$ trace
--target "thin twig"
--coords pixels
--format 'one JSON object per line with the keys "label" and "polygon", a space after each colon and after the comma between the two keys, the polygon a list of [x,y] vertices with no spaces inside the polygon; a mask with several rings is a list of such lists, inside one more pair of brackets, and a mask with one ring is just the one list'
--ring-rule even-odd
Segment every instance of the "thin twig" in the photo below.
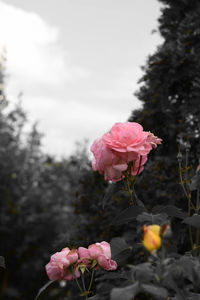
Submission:
{"label": "thin twig", "polygon": [[[188,200],[188,213],[189,217],[191,213],[191,203],[192,205],[190,197],[187,192],[185,188],[182,175],[182,171],[181,162],[179,162],[179,172],[181,183],[181,185],[185,194],[185,195]],[[188,225],[189,231],[189,235],[191,246],[192,250],[193,249],[193,245],[192,230],[190,225]],[[187,161],[186,159],[186,163],[187,165]]]}
{"label": "thin twig", "polygon": [[84,277],[84,274],[81,274],[82,283],[84,290],[85,292],[86,290]]}
{"label": "thin twig", "polygon": [[183,179],[182,174],[182,170],[180,162],[179,164],[179,174],[181,182],[181,185],[185,194],[185,195],[190,202],[190,200],[188,194],[185,188]]}
{"label": "thin twig", "polygon": [[[196,255],[198,255],[199,249],[199,243],[200,233],[200,229],[198,228],[196,232]],[[197,194],[196,207],[196,211],[197,215],[199,211],[199,195],[200,197],[199,193],[199,189],[197,189]]]}
{"label": "thin twig", "polygon": [[130,203],[129,201],[131,207],[132,206],[134,205],[133,196],[133,190],[130,185],[129,179],[130,178],[126,177],[127,185],[127,189],[130,196]]}
{"label": "thin twig", "polygon": [[94,270],[93,268],[92,273],[89,285],[88,290],[88,292],[90,292],[90,288],[91,289],[94,276],[95,268]]}
{"label": "thin twig", "polygon": [[138,175],[141,167],[142,158],[142,154],[140,157],[139,165],[136,176],[135,177],[136,179]]}
{"label": "thin twig", "polygon": [[196,212],[198,215],[199,211],[199,203],[200,193],[198,188],[197,191],[197,195],[196,208]]}
{"label": "thin twig", "polygon": [[75,274],[73,266],[71,266],[71,270],[73,274],[78,287],[81,292],[82,293],[83,293],[83,289],[81,287]]}

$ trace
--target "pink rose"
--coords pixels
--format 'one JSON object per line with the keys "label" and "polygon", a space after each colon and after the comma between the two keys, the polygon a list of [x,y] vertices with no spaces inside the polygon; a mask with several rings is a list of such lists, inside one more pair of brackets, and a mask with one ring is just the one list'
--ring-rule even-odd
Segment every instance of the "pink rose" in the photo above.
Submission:
{"label": "pink rose", "polygon": [[84,263],[87,267],[91,268],[92,267],[92,263],[95,259],[96,260],[98,264],[97,268],[100,267],[106,270],[116,270],[117,266],[117,263],[111,259],[111,253],[110,244],[106,242],[103,241],[103,242],[90,245],[87,249],[83,247],[79,247],[78,250],[79,256],[80,258],[79,263]]}
{"label": "pink rose", "polygon": [[78,263],[82,263],[86,265],[87,267],[91,267],[91,259],[88,249],[83,247],[79,247],[78,249],[79,259]]}
{"label": "pink rose", "polygon": [[[49,279],[53,281],[58,280],[70,280],[74,279],[74,275],[72,273],[69,268],[69,266],[77,262],[78,258],[78,254],[76,249],[71,250],[68,248],[64,248],[61,252],[57,252],[51,256],[50,262],[46,265],[46,271],[49,278]],[[75,272],[75,277],[80,277],[80,273],[79,272]]]}
{"label": "pink rose", "polygon": [[110,244],[104,241],[100,243],[96,243],[89,246],[88,249],[90,256],[90,258],[97,261],[100,267],[106,270],[116,270],[117,268],[117,263],[111,259],[111,253]]}
{"label": "pink rose", "polygon": [[141,155],[147,155],[150,150],[150,146],[148,150],[144,148],[144,145],[148,135],[148,132],[143,132],[143,128],[140,124],[133,122],[128,122],[126,123],[116,123],[112,128],[110,133],[108,133],[104,134],[103,139],[107,147],[114,150],[118,152],[135,152]]}
{"label": "pink rose", "polygon": [[[103,139],[99,139],[94,142],[91,148],[91,152],[92,151],[94,155],[94,159],[92,163],[92,167],[94,171],[99,171],[100,175],[104,173],[104,176],[105,180],[115,181],[119,181],[125,177],[124,173],[123,172],[127,170],[128,166],[128,163],[132,161],[136,161],[135,162],[134,170],[132,170],[132,175],[136,175],[138,171],[140,158],[139,154],[135,152],[117,152],[107,148]],[[141,173],[147,160],[147,155],[143,155],[141,163],[139,173]]]}
{"label": "pink rose", "polygon": [[99,171],[100,174],[104,174],[105,181],[106,180],[118,181],[122,179],[122,172],[126,170],[127,168],[127,164],[122,157],[110,149],[107,148],[103,140],[101,139],[100,139],[95,141],[91,147],[91,151],[92,151],[94,155],[94,159],[92,163],[92,167],[94,171]]}
{"label": "pink rose", "polygon": [[134,122],[128,122],[124,123],[116,123],[112,128],[110,133],[108,133],[104,134],[103,139],[107,148],[114,150],[118,152],[135,152],[143,156],[143,155],[147,155],[157,143],[161,144],[161,139],[159,139],[149,132],[147,132],[143,131],[143,127],[139,124]]}
{"label": "pink rose", "polygon": [[[112,128],[110,133],[106,133],[99,139],[95,141],[91,147],[91,151],[94,153],[94,158],[92,163],[92,167],[94,171],[99,171],[100,175],[104,173],[105,180],[118,181],[122,180],[125,176],[125,172],[128,168],[128,164],[133,161],[135,162],[134,167],[131,172],[133,176],[143,171],[147,158],[148,153],[159,144],[161,144],[162,140],[154,135],[150,132],[145,132],[140,124],[132,122],[125,123],[116,123]],[[142,156],[141,165],[139,170],[139,164],[141,155]]]}

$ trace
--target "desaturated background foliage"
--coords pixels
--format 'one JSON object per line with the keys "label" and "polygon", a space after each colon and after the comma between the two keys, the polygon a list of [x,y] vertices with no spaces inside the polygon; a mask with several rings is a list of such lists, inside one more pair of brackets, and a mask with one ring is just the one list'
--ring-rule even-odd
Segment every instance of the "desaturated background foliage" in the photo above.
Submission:
{"label": "desaturated background foliage", "polygon": [[[49,260],[50,255],[67,246],[73,247],[86,246],[95,242],[104,240],[109,242],[112,238],[122,236],[133,248],[128,263],[137,264],[144,261],[144,254],[137,251],[142,238],[140,229],[135,221],[121,225],[110,222],[130,204],[127,195],[122,192],[110,193],[110,186],[98,172],[93,172],[87,150],[88,146],[81,141],[83,137],[87,137],[84,125],[92,130],[97,126],[98,130],[91,133],[90,137],[101,135],[103,130],[102,119],[109,120],[106,124],[105,131],[116,121],[135,121],[141,123],[146,131],[151,131],[163,139],[163,145],[151,155],[136,185],[138,195],[151,214],[155,205],[172,205],[186,211],[187,205],[179,183],[177,156],[179,144],[184,154],[186,141],[190,141],[191,146],[189,156],[190,176],[194,176],[199,160],[199,127],[200,107],[199,103],[200,87],[199,77],[200,71],[200,21],[199,17],[200,9],[198,0],[163,0],[158,3],[163,6],[162,12],[156,14],[159,19],[157,29],[162,37],[160,45],[147,59],[140,57],[142,68],[140,84],[129,108],[125,111],[125,91],[135,92],[136,73],[132,73],[135,65],[133,59],[139,57],[140,50],[134,52],[134,48],[144,51],[143,41],[135,39],[134,32],[141,30],[148,20],[137,15],[137,10],[129,9],[127,17],[124,10],[120,10],[120,1],[116,1],[116,7],[112,1],[94,1],[92,7],[89,0],[84,8],[81,1],[65,1],[68,5],[74,9],[77,22],[74,28],[67,28],[68,34],[65,43],[73,40],[75,48],[70,51],[69,58],[66,53],[60,55],[64,48],[56,42],[59,36],[58,28],[45,23],[48,5],[43,6],[44,17],[38,17],[39,13],[30,13],[30,7],[23,2],[23,7],[16,8],[20,1],[0,1],[1,11],[11,16],[6,18],[4,27],[0,26],[0,31],[5,39],[11,40],[12,50],[3,51],[1,59],[0,86],[0,255],[5,257],[6,269],[1,268],[0,294],[2,299],[34,299],[40,287],[48,281],[44,267]],[[174,238],[173,251],[180,255],[189,250],[188,227],[175,218],[171,220]],[[96,28],[90,28],[88,22],[96,20],[94,12],[95,3],[99,14],[101,5],[105,5],[105,11],[95,34],[95,41],[73,39],[73,32],[77,38],[78,29],[89,27],[93,35]],[[73,287],[71,293],[68,285],[64,288],[56,284],[43,295],[43,299],[79,299]],[[114,36],[101,34],[98,30],[109,21],[108,11],[114,14],[118,11],[113,27],[120,23]],[[40,118],[41,126],[47,135],[45,147],[41,147],[42,140],[41,131],[36,125],[30,126],[29,117],[31,121]],[[110,291],[115,283],[114,279],[108,286],[103,283],[97,287],[97,293],[102,291],[106,292],[103,299],[107,299]],[[67,139],[80,140],[72,152],[64,151],[72,146],[62,144]],[[15,14],[22,21],[22,15],[27,21],[26,29],[19,21],[10,26]],[[54,1],[48,1],[52,19],[61,6],[53,7]],[[73,17],[67,9],[61,13],[60,21]],[[139,18],[141,22],[137,27],[127,22],[135,17]],[[16,100],[19,87],[24,93],[21,104]],[[129,31],[122,33],[122,15]],[[119,39],[122,48],[128,50],[132,63],[117,43]],[[72,106],[76,117],[68,123]],[[29,59],[27,55],[31,51],[35,51],[34,59]],[[140,108],[135,109],[135,99],[139,100]],[[32,28],[34,46],[28,29]],[[151,296],[143,296],[135,299],[151,299]],[[10,39],[10,32],[15,32],[16,27],[18,32]],[[127,40],[134,42],[130,51]],[[143,3],[142,10],[148,12],[148,7]],[[71,123],[78,134],[75,139]],[[108,69],[101,67],[105,59]],[[118,56],[122,52],[123,59],[118,61]],[[181,288],[189,281],[182,280]],[[93,47],[93,55],[86,54]],[[16,57],[9,53],[16,49]],[[63,151],[71,154],[63,158]],[[35,1],[35,7],[39,8],[39,1]],[[154,29],[148,24],[148,32]],[[96,57],[94,49],[100,51]],[[81,25],[77,25],[78,20],[82,20]],[[156,1],[147,1],[155,5]],[[127,88],[127,82],[133,82]],[[194,290],[187,286],[189,292]],[[34,31],[37,27],[38,36]],[[26,52],[21,51],[25,46]],[[124,0],[122,7],[126,7]],[[14,101],[19,104],[13,106]],[[200,292],[197,287],[195,293]],[[106,108],[104,113],[103,102]],[[109,50],[112,55],[108,57]],[[20,35],[25,30],[25,35]],[[91,121],[95,120],[96,126]]]}

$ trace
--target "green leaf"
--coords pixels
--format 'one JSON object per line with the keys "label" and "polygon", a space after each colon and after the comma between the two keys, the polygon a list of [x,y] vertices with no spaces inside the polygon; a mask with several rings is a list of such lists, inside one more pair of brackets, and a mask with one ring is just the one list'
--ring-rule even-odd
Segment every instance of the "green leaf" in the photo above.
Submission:
{"label": "green leaf", "polygon": [[155,273],[152,267],[152,264],[150,263],[143,263],[135,266],[133,265],[129,266],[131,269],[133,277],[135,280],[141,283],[147,283],[152,282],[155,278]]}
{"label": "green leaf", "polygon": [[4,268],[5,269],[6,268],[5,263],[5,258],[2,256],[0,256],[0,267]]}
{"label": "green leaf", "polygon": [[135,219],[140,214],[145,211],[145,208],[141,206],[133,206],[131,207],[130,207],[121,212],[118,216],[116,216],[112,222],[112,224],[117,225],[123,224],[131,221]]}
{"label": "green leaf", "polygon": [[92,263],[92,268],[94,268],[97,264],[98,262],[95,260],[93,260]]}
{"label": "green leaf", "polygon": [[193,216],[185,218],[182,222],[186,224],[188,224],[197,228],[200,228],[200,215],[194,214]]}
{"label": "green leaf", "polygon": [[131,253],[132,247],[128,245],[124,239],[119,237],[115,237],[117,238],[113,238],[110,243],[111,247],[112,259],[116,261],[118,264],[126,259]]}
{"label": "green leaf", "polygon": [[181,266],[181,268],[185,271],[185,275],[192,283],[194,279],[194,274],[193,267],[194,269],[194,264],[192,260],[192,257],[184,257],[186,256],[182,257],[181,256],[180,260],[175,263],[180,266]]}
{"label": "green leaf", "polygon": [[180,219],[184,219],[188,216],[178,208],[176,206],[172,205],[167,205],[165,206],[161,205],[157,205],[159,206],[155,206],[152,211],[154,213],[160,213],[164,212],[166,214],[171,217],[175,217]]}
{"label": "green leaf", "polygon": [[137,282],[133,284],[125,287],[119,288],[114,288],[111,292],[111,300],[117,300],[115,299],[124,300],[130,300],[137,295],[140,291],[140,287],[138,282]]}
{"label": "green leaf", "polygon": [[116,261],[118,265],[125,261],[131,254],[132,252],[131,253],[132,249],[132,248],[131,246],[128,248],[123,250],[119,253],[114,256],[113,259],[114,260]]}
{"label": "green leaf", "polygon": [[[175,291],[176,295],[176,300],[186,300],[185,295],[179,288],[169,272],[165,273],[162,280],[164,284],[164,286]],[[171,269],[172,274],[173,273],[173,269]]]}
{"label": "green leaf", "polygon": [[107,273],[101,276],[96,278],[95,281],[96,282],[106,281],[116,279],[122,279],[127,280],[128,278],[128,276],[124,274],[121,274],[117,272],[107,272]]}
{"label": "green leaf", "polygon": [[137,216],[136,220],[142,223],[159,224],[163,224],[166,220],[167,222],[168,215],[164,213],[154,214],[143,212],[141,215]]}
{"label": "green leaf", "polygon": [[115,182],[110,184],[107,189],[105,193],[102,201],[102,204],[103,210],[107,202],[108,201],[118,192],[122,189],[124,185],[122,181],[118,182]]}
{"label": "green leaf", "polygon": [[190,292],[188,296],[187,294],[187,300],[200,300],[200,294],[191,293]]}
{"label": "green leaf", "polygon": [[84,273],[86,269],[86,265],[82,264],[84,265],[80,265],[79,268],[82,274],[84,274]]}
{"label": "green leaf", "polygon": [[128,248],[129,247],[125,240],[123,238],[119,237],[114,237],[116,238],[111,239],[110,243],[111,249],[112,257],[119,253],[123,250]]}
{"label": "green leaf", "polygon": [[56,281],[49,281],[41,288],[40,289],[37,295],[34,300],[35,300],[39,299],[40,295],[54,282]]}
{"label": "green leaf", "polygon": [[185,277],[191,281],[196,289],[198,290],[198,289],[200,285],[200,263],[198,258],[196,257],[188,256],[184,256],[180,258],[180,259],[177,263],[177,265],[180,265],[182,269],[183,269],[185,273]]}
{"label": "green leaf", "polygon": [[164,288],[146,284],[142,284],[141,286],[143,291],[155,297],[158,297],[158,299],[167,299],[168,295],[168,291]]}

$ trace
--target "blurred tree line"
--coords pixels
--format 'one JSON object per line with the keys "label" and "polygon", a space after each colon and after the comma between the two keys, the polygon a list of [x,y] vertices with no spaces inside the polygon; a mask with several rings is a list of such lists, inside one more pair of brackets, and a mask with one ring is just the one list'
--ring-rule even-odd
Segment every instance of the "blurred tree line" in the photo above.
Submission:
{"label": "blurred tree line", "polygon": [[57,162],[52,158],[42,153],[40,149],[41,135],[37,130],[35,125],[29,133],[25,142],[23,129],[26,122],[26,115],[21,107],[18,105],[13,109],[6,113],[5,109],[8,104],[4,94],[3,71],[1,67],[1,96],[0,119],[0,197],[1,201],[0,210],[0,253],[5,257],[6,263],[6,271],[1,270],[1,280],[0,293],[2,298],[9,299],[33,299],[45,277],[44,264],[49,258],[49,255],[56,249],[53,244],[58,237],[58,234],[66,230],[66,226],[70,221],[70,213],[71,209],[69,204],[72,191],[70,187],[74,179],[70,174],[73,174],[73,163],[67,161]]}
{"label": "blurred tree line", "polygon": [[[84,145],[78,145],[77,150],[71,157],[59,160],[42,152],[40,147],[41,141],[41,135],[35,125],[25,139],[23,129],[27,121],[25,113],[20,105],[11,110],[6,109],[8,102],[4,93],[4,70],[1,64],[0,79],[0,228],[0,255],[4,255],[6,262],[6,270],[1,269],[0,294],[2,299],[33,299],[40,287],[48,280],[43,266],[49,261],[50,255],[66,246],[87,246],[91,243],[104,240],[109,241],[112,237],[119,236],[135,224],[127,224],[127,227],[113,226],[110,221],[129,203],[127,196],[117,188],[115,193],[115,186],[105,182],[102,176],[92,170]],[[163,38],[163,42],[149,58],[143,68],[144,74],[140,81],[140,88],[136,95],[143,105],[141,109],[132,112],[129,121],[140,122],[143,126],[145,131],[150,131],[163,139],[163,144],[158,150],[151,154],[143,172],[140,176],[136,186],[136,190],[140,199],[147,205],[149,209],[158,204],[174,204],[185,210],[186,204],[179,182],[177,154],[180,149],[183,154],[189,148],[190,163],[193,167],[191,174],[198,164],[200,152],[199,132],[200,128],[200,17],[200,2],[196,0],[159,0],[163,5],[160,18],[158,31]],[[184,243],[185,227],[180,229],[178,243],[181,248]],[[55,291],[51,299],[59,299]]]}
{"label": "blurred tree line", "polygon": [[[159,26],[158,30],[163,39],[163,43],[159,46],[154,54],[148,57],[146,64],[143,68],[144,74],[139,82],[141,85],[139,90],[136,95],[143,105],[141,109],[133,111],[128,121],[136,121],[140,123],[144,126],[145,130],[149,130],[163,139],[163,144],[151,158],[143,176],[143,186],[145,190],[143,197],[151,205],[159,199],[160,203],[177,203],[182,206],[182,199],[177,197],[177,193],[180,189],[176,186],[179,182],[178,173],[177,155],[180,146],[183,155],[187,147],[190,152],[190,163],[197,167],[200,154],[200,45],[200,2],[197,0],[158,0],[163,4],[162,9],[162,13],[159,19]],[[167,185],[167,191],[163,193],[163,191]]]}
{"label": "blurred tree line", "polygon": [[85,246],[92,242],[104,239],[109,240],[112,235],[109,224],[110,217],[116,210],[111,203],[110,209],[107,213],[103,211],[101,200],[104,195],[107,184],[99,174],[93,172],[86,150],[86,145],[78,143],[76,152],[71,157],[59,160],[41,151],[41,140],[42,136],[38,131],[35,124],[30,132],[25,133],[24,128],[27,121],[26,114],[19,103],[13,109],[9,109],[9,103],[4,92],[4,73],[3,64],[1,64],[0,73],[0,172],[0,255],[5,257],[6,269],[0,268],[0,294],[2,299],[34,299],[40,287],[48,281],[44,267],[52,254],[67,246]]}
{"label": "blurred tree line", "polygon": [[[189,154],[188,170],[189,174],[188,181],[193,176],[199,163],[200,155],[200,20],[199,16],[200,12],[200,2],[197,0],[159,0],[162,4],[161,15],[158,20],[159,21],[158,32],[163,37],[163,42],[157,49],[154,54],[148,57],[146,65],[142,67],[144,74],[140,81],[140,88],[135,94],[142,103],[142,108],[132,112],[129,121],[136,121],[143,125],[145,130],[149,130],[163,139],[163,144],[151,156],[142,175],[138,181],[138,195],[150,209],[156,205],[175,205],[187,212],[187,202],[180,184],[178,160],[177,155],[180,151],[183,157],[182,162],[182,172],[186,173],[186,154]],[[186,251],[187,247],[187,243],[183,247],[187,234],[187,228],[181,226],[179,233],[175,233],[177,237],[176,243],[182,251]]]}

